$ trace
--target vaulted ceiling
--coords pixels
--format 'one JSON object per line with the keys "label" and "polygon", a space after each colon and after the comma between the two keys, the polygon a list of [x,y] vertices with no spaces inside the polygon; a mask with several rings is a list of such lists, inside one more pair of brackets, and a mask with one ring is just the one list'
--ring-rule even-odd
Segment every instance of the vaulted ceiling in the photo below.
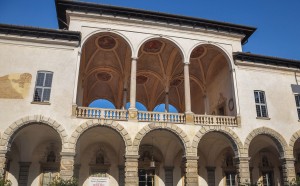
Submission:
{"label": "vaulted ceiling", "polygon": [[[112,33],[102,33],[91,36],[84,45],[82,52],[80,68],[80,80],[79,84],[83,91],[82,96],[82,105],[87,106],[94,100],[99,98],[109,100],[118,108],[122,108],[124,89],[128,90],[127,91],[126,101],[129,102],[130,78],[131,60],[132,54],[129,44],[121,37]],[[137,91],[136,95],[137,101],[145,105],[148,110],[153,110],[158,104],[165,103],[166,95],[169,94],[169,103],[175,107],[180,112],[184,112],[184,80],[183,73],[184,65],[181,50],[172,42],[166,39],[160,38],[147,40],[140,48],[138,53],[137,68]],[[225,69],[229,71],[227,62],[223,54],[213,46],[209,45],[202,45],[195,48],[191,55],[190,62],[190,70],[191,94],[198,103],[191,108],[198,113],[203,112],[203,102],[202,98],[206,91],[208,86],[220,71]]]}

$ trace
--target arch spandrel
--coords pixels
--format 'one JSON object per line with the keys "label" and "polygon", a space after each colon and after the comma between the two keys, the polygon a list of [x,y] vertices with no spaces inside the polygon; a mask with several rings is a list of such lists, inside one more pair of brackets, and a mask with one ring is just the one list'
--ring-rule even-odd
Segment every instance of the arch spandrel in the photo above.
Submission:
{"label": "arch spandrel", "polygon": [[128,150],[130,146],[131,148],[132,144],[131,138],[130,136],[125,128],[117,122],[112,120],[106,120],[98,119],[100,120],[94,119],[96,120],[90,120],[78,126],[74,132],[72,134],[68,141],[69,145],[69,150],[73,152],[77,151],[76,150],[76,146],[79,139],[84,132],[92,128],[97,127],[105,127],[109,128],[113,130],[118,134],[119,134],[121,138],[122,138],[125,145],[126,153]]}
{"label": "arch spandrel", "polygon": [[180,141],[184,148],[184,153],[185,155],[190,153],[190,141],[186,133],[179,127],[173,124],[157,123],[150,123],[142,128],[136,135],[133,141],[131,152],[131,154],[136,155],[138,155],[139,147],[143,138],[149,133],[156,130],[165,130],[170,132],[174,134]]}
{"label": "arch spandrel", "polygon": [[233,131],[227,127],[223,126],[215,126],[211,127],[202,127],[196,134],[192,142],[192,146],[191,147],[196,154],[197,150],[200,141],[203,137],[205,135],[211,132],[216,132],[225,135],[228,140],[230,141],[233,148],[234,152],[237,157],[241,155],[242,153],[243,145],[241,141],[234,131]]}
{"label": "arch spandrel", "polygon": [[20,119],[15,122],[8,127],[4,132],[1,138],[1,143],[2,149],[0,150],[8,150],[10,146],[10,144],[14,139],[15,135],[23,128],[32,124],[42,124],[48,126],[52,128],[59,134],[62,144],[62,149],[63,151],[66,147],[67,141],[67,135],[66,131],[63,126],[51,118],[40,115],[36,115],[32,116],[28,116]]}
{"label": "arch spandrel", "polygon": [[283,136],[276,131],[272,129],[266,127],[263,127],[255,129],[253,131],[249,133],[245,141],[244,146],[244,154],[248,156],[249,156],[249,149],[251,142],[256,136],[260,135],[264,135],[270,137],[275,143],[278,149],[281,156],[284,157],[285,157],[291,154],[290,149]]}

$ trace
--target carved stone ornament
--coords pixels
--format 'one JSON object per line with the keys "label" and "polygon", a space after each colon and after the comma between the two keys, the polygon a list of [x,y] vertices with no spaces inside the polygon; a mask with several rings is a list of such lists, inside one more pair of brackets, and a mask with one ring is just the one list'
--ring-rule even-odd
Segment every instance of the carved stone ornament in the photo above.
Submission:
{"label": "carved stone ornament", "polygon": [[160,52],[163,45],[163,43],[161,41],[157,40],[151,40],[144,44],[143,49],[144,52],[151,53],[156,53]]}
{"label": "carved stone ornament", "polygon": [[115,39],[113,37],[109,36],[103,36],[98,39],[98,43],[99,47],[101,47],[103,49],[109,50],[114,48],[115,47],[117,43]]}

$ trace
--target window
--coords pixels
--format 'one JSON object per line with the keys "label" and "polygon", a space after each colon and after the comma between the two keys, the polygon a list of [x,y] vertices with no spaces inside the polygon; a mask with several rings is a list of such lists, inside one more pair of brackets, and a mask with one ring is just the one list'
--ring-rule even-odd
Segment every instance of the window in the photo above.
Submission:
{"label": "window", "polygon": [[236,179],[236,174],[234,173],[226,173],[226,186],[235,186],[236,184],[236,180],[235,177]]}
{"label": "window", "polygon": [[267,108],[266,100],[265,99],[265,95],[264,91],[260,91],[256,90],[258,91],[254,91],[255,100],[256,108],[257,117],[268,117]]}
{"label": "window", "polygon": [[300,121],[300,94],[295,94],[296,107],[297,107],[298,118]]}
{"label": "window", "polygon": [[49,102],[50,98],[51,86],[52,84],[53,72],[45,71],[38,71],[37,76],[35,89],[34,94],[34,102]]}

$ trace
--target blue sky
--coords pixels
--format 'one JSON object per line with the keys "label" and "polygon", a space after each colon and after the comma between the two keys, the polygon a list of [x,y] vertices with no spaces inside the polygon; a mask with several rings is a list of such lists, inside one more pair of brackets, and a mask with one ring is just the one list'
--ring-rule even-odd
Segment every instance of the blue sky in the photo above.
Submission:
{"label": "blue sky", "polygon": [[[196,17],[240,24],[257,27],[257,31],[252,36],[247,44],[243,46],[243,51],[253,53],[280,57],[300,60],[300,11],[300,0],[253,0],[249,1],[233,0],[226,1],[222,0],[170,0],[85,0],[83,1],[91,2],[149,10]],[[0,0],[0,23],[34,26],[36,27],[57,28],[57,23],[55,6],[54,0]]]}

